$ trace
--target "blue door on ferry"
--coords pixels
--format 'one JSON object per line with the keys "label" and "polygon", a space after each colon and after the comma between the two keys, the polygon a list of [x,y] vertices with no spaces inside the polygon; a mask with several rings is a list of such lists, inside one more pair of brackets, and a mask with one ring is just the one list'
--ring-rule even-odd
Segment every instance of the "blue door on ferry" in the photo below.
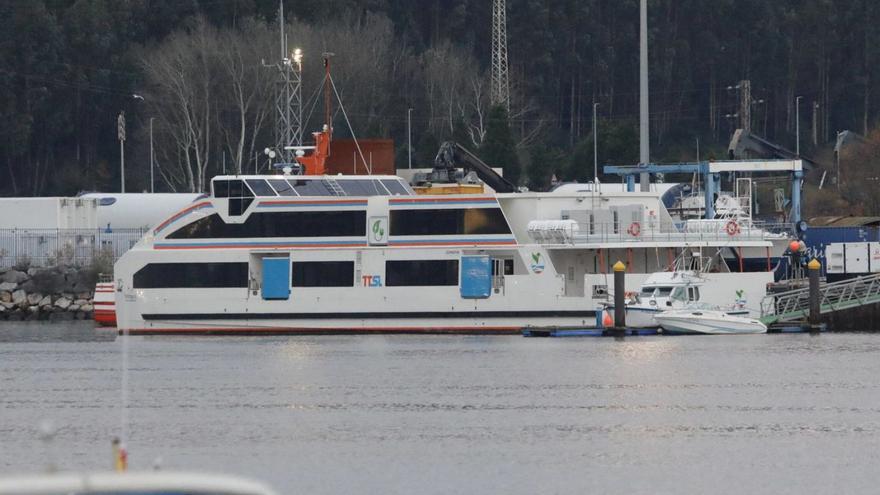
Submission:
{"label": "blue door on ferry", "polygon": [[288,257],[268,257],[262,259],[262,272],[263,276],[262,287],[262,298],[265,300],[285,300],[289,299],[290,291],[290,262]]}

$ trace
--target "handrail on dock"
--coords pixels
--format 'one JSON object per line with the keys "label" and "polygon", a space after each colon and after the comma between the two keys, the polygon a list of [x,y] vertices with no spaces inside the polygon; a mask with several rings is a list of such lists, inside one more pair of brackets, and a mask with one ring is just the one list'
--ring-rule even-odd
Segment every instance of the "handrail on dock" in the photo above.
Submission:
{"label": "handrail on dock", "polygon": [[[880,303],[880,273],[876,273],[830,283],[821,284],[819,289],[820,299],[820,313],[825,314],[870,304]],[[802,319],[807,317],[809,313],[809,286],[768,295],[764,297],[761,303],[761,320],[766,324]]]}

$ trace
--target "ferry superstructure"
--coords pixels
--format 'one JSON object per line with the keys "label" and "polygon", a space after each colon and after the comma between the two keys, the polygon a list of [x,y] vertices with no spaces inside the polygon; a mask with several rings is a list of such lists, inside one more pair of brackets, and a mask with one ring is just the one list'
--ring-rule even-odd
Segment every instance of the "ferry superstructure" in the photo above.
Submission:
{"label": "ferry superstructure", "polygon": [[717,305],[737,302],[756,311],[789,237],[737,224],[729,228],[683,229],[673,223],[657,193],[609,192],[572,189],[554,192],[445,195],[416,195],[404,180],[391,176],[264,175],[215,177],[209,197],[199,200],[155,227],[115,264],[117,327],[133,334],[223,334],[413,332],[514,333],[526,326],[592,326],[611,286],[611,264],[620,259],[627,264],[627,286],[636,290],[650,273],[670,269],[678,257],[737,257],[732,271],[705,274],[708,284],[717,284]]}

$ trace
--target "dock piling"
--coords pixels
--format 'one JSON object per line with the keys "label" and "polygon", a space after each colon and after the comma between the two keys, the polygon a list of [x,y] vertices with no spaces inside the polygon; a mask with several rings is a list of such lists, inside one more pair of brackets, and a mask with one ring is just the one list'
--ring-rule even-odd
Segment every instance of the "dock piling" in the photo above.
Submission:
{"label": "dock piling", "polygon": [[616,336],[622,336],[625,332],[626,326],[625,317],[626,313],[625,302],[625,274],[626,266],[622,261],[618,261],[613,265],[614,277],[614,303],[615,311],[613,328],[611,330],[612,334]]}
{"label": "dock piling", "polygon": [[809,323],[811,332],[816,331],[820,328],[820,297],[819,278],[821,265],[815,258],[807,264],[809,283]]}

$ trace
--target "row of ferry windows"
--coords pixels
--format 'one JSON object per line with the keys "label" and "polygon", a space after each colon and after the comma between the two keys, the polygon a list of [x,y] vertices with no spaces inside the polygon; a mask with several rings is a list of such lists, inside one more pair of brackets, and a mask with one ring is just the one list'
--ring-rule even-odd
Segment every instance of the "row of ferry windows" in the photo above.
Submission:
{"label": "row of ferry windows", "polygon": [[[366,212],[362,210],[342,211],[260,212],[251,214],[244,223],[238,224],[225,223],[216,213],[191,223],[168,235],[168,239],[208,239],[292,237],[356,237],[366,235]],[[390,211],[390,235],[466,235],[507,234],[511,232],[500,208],[475,208],[473,209],[395,210]]]}
{"label": "row of ferry windows", "polygon": [[404,183],[396,179],[337,179],[333,178],[321,179],[287,179],[278,177],[271,179],[217,180],[213,181],[214,198],[251,198],[255,197],[276,196],[294,197],[299,196],[368,196],[411,195],[410,191]]}
{"label": "row of ferry windows", "polygon": [[[134,274],[133,285],[135,289],[206,288],[246,288],[248,284],[248,263],[238,262],[217,262],[215,263],[155,263],[146,265]],[[384,286],[458,286],[458,260],[386,260]],[[323,261],[319,262],[293,262],[291,272],[291,286],[296,287],[351,287],[357,285],[353,261]]]}

